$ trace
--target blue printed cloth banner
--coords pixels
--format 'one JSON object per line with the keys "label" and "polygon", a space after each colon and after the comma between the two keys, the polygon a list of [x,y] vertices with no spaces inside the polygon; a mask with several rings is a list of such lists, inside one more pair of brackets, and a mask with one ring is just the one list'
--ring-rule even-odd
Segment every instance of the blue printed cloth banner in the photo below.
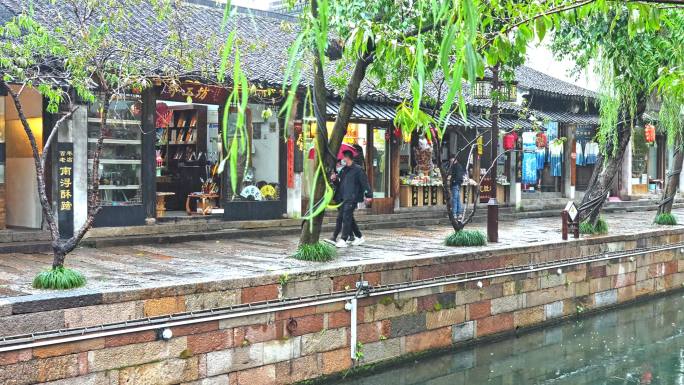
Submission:
{"label": "blue printed cloth banner", "polygon": [[522,183],[527,184],[536,184],[537,180],[537,165],[536,154],[532,152],[524,152],[522,159]]}

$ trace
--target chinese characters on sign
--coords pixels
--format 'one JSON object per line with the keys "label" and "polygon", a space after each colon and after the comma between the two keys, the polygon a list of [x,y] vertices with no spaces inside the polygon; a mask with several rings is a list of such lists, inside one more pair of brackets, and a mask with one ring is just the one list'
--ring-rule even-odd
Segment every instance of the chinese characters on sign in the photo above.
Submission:
{"label": "chinese characters on sign", "polygon": [[480,186],[480,203],[487,203],[491,197],[492,188],[492,184],[493,182],[491,177],[489,176],[485,176]]}
{"label": "chinese characters on sign", "polygon": [[61,236],[67,238],[73,236],[73,162],[73,143],[59,143],[57,156],[58,158],[56,174],[58,186],[58,197],[59,227]]}
{"label": "chinese characters on sign", "polygon": [[190,103],[194,102],[198,103],[215,104],[224,104],[228,94],[228,90],[223,87],[202,84],[191,82],[186,82],[176,88],[166,88],[161,92],[160,99],[178,101]]}

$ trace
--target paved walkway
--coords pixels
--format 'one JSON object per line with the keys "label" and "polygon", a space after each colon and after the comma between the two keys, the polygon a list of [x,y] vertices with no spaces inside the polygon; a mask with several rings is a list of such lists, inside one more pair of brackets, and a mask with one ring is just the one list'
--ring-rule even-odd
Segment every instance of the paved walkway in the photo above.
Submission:
{"label": "paved walkway", "polygon": [[[159,287],[183,283],[206,282],[263,275],[313,271],[321,267],[340,267],[379,262],[432,257],[448,254],[462,253],[466,254],[483,248],[450,248],[442,244],[444,238],[450,231],[448,227],[397,228],[365,231],[366,245],[340,250],[338,259],[324,264],[298,261],[287,257],[295,251],[297,243],[296,236],[278,236],[267,238],[247,238],[222,241],[190,242],[161,245],[142,245],[96,249],[80,248],[67,257],[67,264],[85,274],[89,280],[87,286],[79,291],[92,292]],[[47,268],[51,261],[51,254],[0,254],[0,298],[42,293],[31,287],[31,280],[41,270]],[[489,250],[519,246],[555,243],[561,240],[559,218],[539,218],[500,223],[500,242],[486,246]],[[659,228],[651,223],[655,212],[614,213],[605,215],[612,235],[635,233]],[[680,223],[684,223],[684,208],[673,211]],[[469,228],[484,230],[484,225],[474,225]]]}

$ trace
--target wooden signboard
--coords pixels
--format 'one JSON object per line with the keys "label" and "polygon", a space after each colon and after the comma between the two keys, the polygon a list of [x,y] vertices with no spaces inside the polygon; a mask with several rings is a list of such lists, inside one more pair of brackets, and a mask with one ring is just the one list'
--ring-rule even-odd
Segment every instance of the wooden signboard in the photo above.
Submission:
{"label": "wooden signboard", "polygon": [[228,95],[228,88],[211,85],[202,84],[197,82],[183,82],[179,88],[174,89],[167,87],[163,89],[159,97],[160,100],[168,100],[189,103],[198,103],[220,105],[224,105]]}
{"label": "wooden signboard", "polygon": [[73,143],[58,143],[57,177],[58,189],[58,225],[61,238],[69,238],[73,236],[74,229],[73,222],[74,218],[73,197]]}

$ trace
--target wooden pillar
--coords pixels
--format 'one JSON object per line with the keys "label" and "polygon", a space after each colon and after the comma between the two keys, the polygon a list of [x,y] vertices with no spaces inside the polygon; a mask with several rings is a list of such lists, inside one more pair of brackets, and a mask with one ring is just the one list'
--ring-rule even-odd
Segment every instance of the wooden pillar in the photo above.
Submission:
{"label": "wooden pillar", "polygon": [[142,152],[141,156],[142,168],[141,172],[142,192],[142,198],[145,214],[145,218],[156,218],[156,194],[157,190],[156,181],[156,153],[155,149],[156,135],[156,102],[159,90],[157,87],[145,89],[141,95],[142,105]]}

